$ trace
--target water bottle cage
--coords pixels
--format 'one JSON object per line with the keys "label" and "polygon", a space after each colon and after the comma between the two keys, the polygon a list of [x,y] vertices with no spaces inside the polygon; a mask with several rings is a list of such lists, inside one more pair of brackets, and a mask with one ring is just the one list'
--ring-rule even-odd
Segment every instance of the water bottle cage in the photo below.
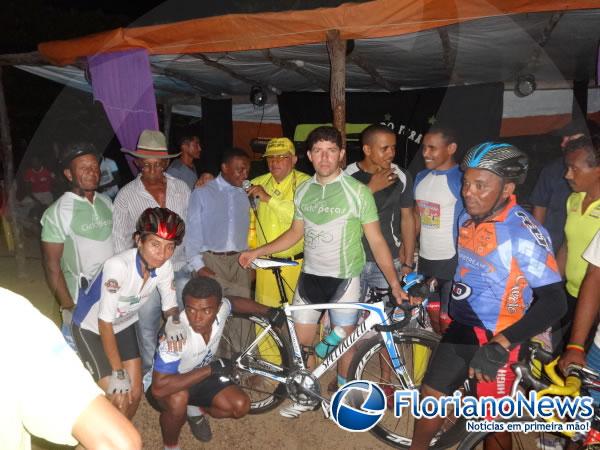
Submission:
{"label": "water bottle cage", "polygon": [[310,356],[315,354],[315,351],[314,346],[303,346],[305,345],[301,346],[301,353],[304,364],[308,364],[307,363]]}
{"label": "water bottle cage", "polygon": [[[324,357],[322,358],[325,359],[337,346],[337,344],[333,345],[328,342],[325,340],[320,342],[326,346],[326,352]],[[317,356],[319,356],[318,354]]]}

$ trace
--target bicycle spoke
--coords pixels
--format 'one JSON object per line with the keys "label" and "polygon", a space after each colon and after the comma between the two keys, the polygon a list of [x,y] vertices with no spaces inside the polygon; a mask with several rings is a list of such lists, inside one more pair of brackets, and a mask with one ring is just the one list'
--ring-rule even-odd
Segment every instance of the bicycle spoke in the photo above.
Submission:
{"label": "bicycle spoke", "polygon": [[285,385],[260,374],[256,374],[250,371],[255,370],[278,377],[285,376],[290,364],[289,350],[285,341],[280,335],[278,330],[270,328],[266,331],[268,324],[261,319],[253,316],[235,315],[227,322],[224,332],[222,342],[226,343],[219,347],[218,356],[238,359],[238,364],[234,373],[234,378],[242,390],[251,398],[251,413],[264,412],[278,405],[285,397],[287,393]]}

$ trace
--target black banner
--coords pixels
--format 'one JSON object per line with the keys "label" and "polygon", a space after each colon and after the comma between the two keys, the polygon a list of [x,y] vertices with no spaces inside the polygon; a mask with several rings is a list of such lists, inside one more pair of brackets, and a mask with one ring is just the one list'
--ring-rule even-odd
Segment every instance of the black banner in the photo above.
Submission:
{"label": "black banner", "polygon": [[[396,162],[403,167],[409,166],[413,175],[424,167],[419,150],[424,135],[432,124],[439,123],[455,128],[459,136],[459,160],[470,147],[482,141],[497,139],[502,119],[504,84],[499,83],[468,86],[414,90],[389,93],[347,93],[347,123],[384,123],[398,134]],[[281,94],[278,98],[282,126],[285,137],[293,138],[296,125],[303,123],[332,123],[329,93],[313,93],[295,92]],[[360,154],[349,149],[348,162],[361,158]]]}
{"label": "black banner", "polygon": [[215,175],[219,173],[221,160],[224,149],[232,146],[233,142],[233,134],[232,103],[231,99],[217,100],[208,99],[203,97],[201,100],[202,114],[202,143],[201,165],[202,171],[209,171]]}

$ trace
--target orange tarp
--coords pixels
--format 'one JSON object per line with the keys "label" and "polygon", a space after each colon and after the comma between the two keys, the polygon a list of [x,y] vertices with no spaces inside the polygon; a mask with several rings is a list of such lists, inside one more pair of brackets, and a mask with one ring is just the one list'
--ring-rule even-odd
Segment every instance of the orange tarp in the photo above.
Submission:
{"label": "orange tarp", "polygon": [[78,58],[105,52],[137,48],[146,48],[150,54],[171,54],[223,52],[283,47],[322,42],[326,41],[326,31],[334,29],[339,30],[343,39],[361,39],[386,37],[406,34],[454,24],[465,21],[501,15],[539,12],[599,8],[600,1],[530,0],[376,0],[371,2],[356,4],[349,3],[333,8],[322,8],[311,10],[248,14],[232,14],[191,20],[173,23],[133,28],[121,28],[72,40],[47,42],[39,45],[38,50],[51,62],[61,65],[73,63]]}

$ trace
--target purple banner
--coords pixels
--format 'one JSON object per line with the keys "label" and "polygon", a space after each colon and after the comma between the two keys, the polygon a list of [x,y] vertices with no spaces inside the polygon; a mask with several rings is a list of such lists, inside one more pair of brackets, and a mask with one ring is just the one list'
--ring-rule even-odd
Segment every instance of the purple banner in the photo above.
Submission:
{"label": "purple banner", "polygon": [[[148,55],[146,49],[138,49],[93,55],[87,58],[92,84],[94,99],[101,102],[113,129],[123,149],[135,150],[139,136],[144,129],[158,130],[158,121],[153,81]],[[129,166],[133,173],[137,175],[137,168],[133,162],[133,158],[127,155]]]}

